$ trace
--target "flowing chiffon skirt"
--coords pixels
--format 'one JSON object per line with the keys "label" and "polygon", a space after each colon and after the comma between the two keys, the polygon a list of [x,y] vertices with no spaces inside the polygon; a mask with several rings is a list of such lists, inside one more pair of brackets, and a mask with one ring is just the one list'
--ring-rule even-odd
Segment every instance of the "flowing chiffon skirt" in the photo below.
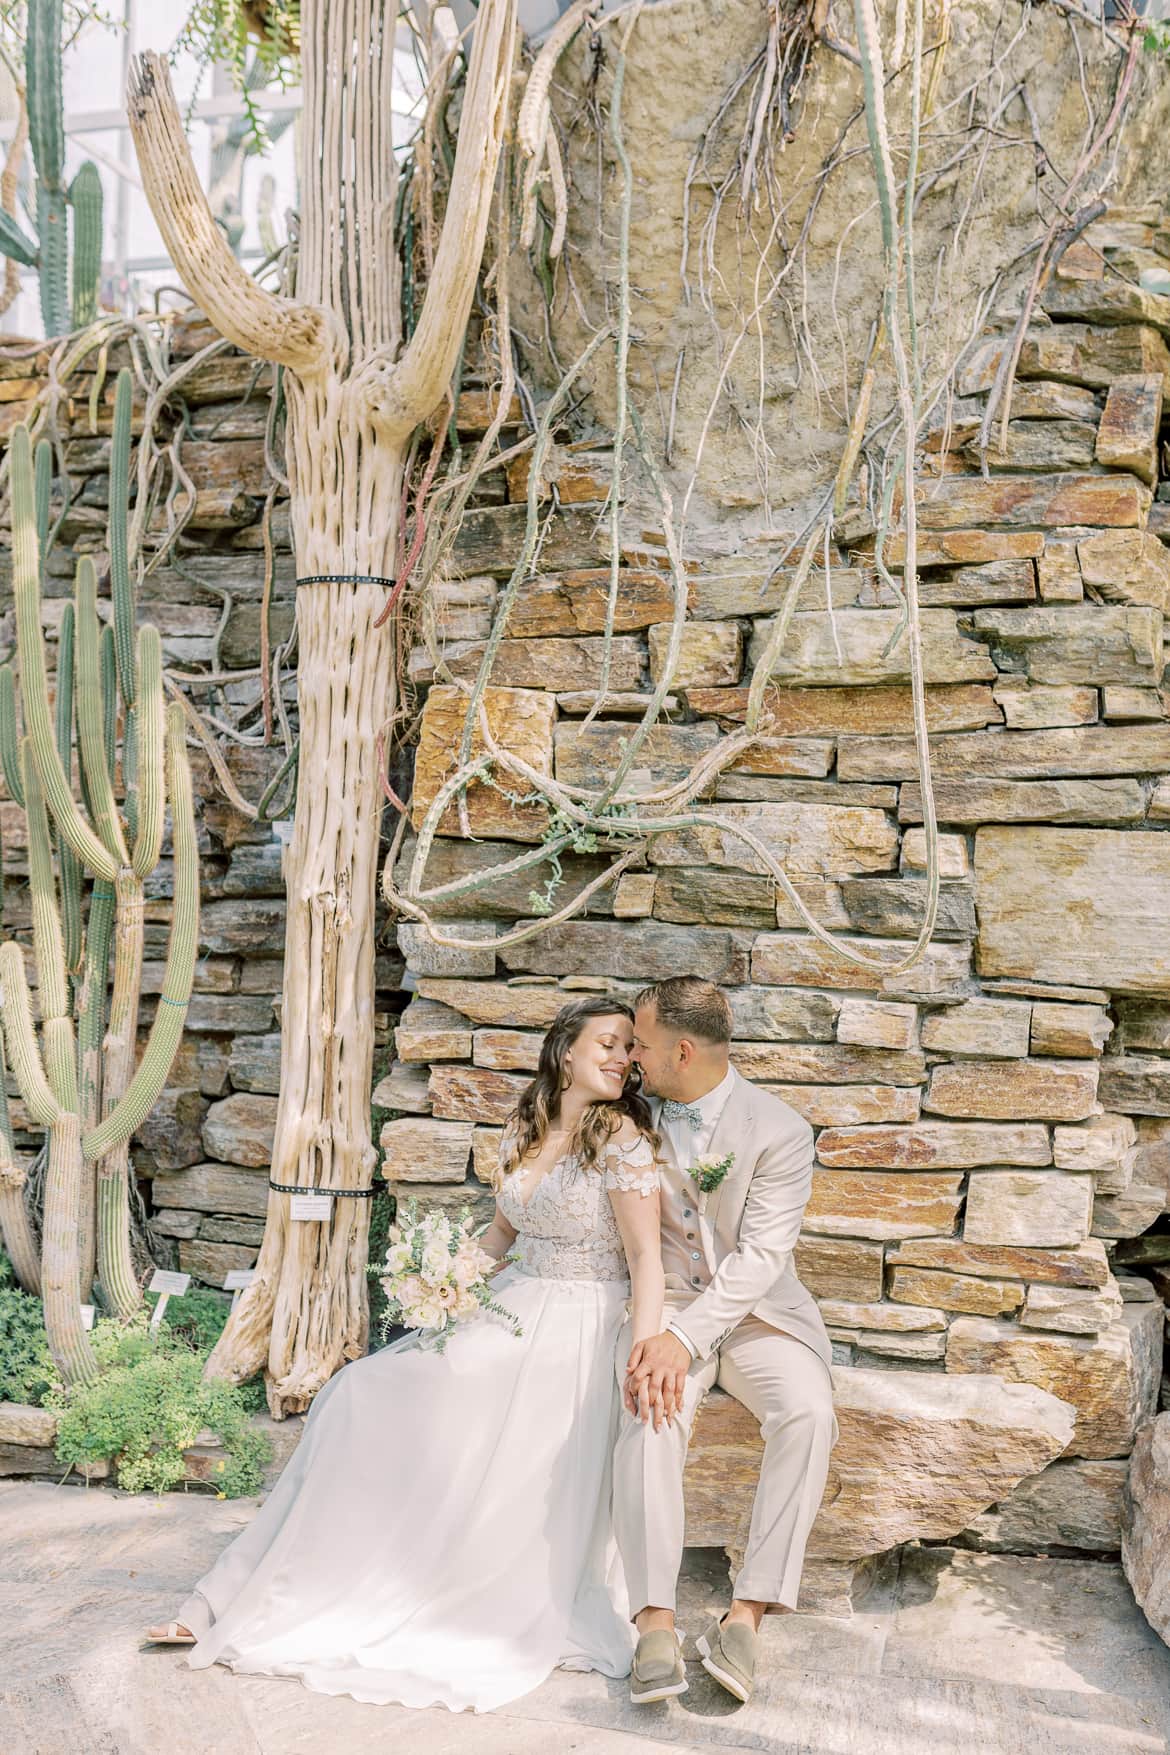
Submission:
{"label": "flowing chiffon skirt", "polygon": [[611,1461],[618,1409],[613,1355],[628,1289],[620,1283],[537,1278],[509,1268],[494,1281],[499,1299],[524,1325],[519,1339],[499,1320],[483,1316],[452,1336],[443,1355],[421,1348],[413,1336],[345,1368],[320,1391],[297,1449],[264,1505],[181,1606],[177,1616],[199,1637],[187,1660],[194,1669],[221,1662],[240,1672],[295,1676],[314,1691],[379,1703],[489,1710],[537,1687],[558,1664],[619,1677],[628,1673],[634,1642],[611,1523]]}

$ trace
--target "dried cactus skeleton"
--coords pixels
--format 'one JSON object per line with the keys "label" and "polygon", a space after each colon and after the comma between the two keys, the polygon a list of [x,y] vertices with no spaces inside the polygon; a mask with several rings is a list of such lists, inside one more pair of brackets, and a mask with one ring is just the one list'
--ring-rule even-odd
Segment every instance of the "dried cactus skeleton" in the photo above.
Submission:
{"label": "dried cactus skeleton", "polygon": [[[131,381],[124,371],[118,383],[111,462],[112,625],[99,622],[96,570],[89,555],[78,562],[74,602],[67,604],[60,632],[55,712],[51,709],[45,659],[40,572],[48,535],[49,446],[43,440],[34,461],[27,427],[17,427],[9,444],[14,576],[23,736],[17,727],[15,678],[7,665],[0,672],[0,747],[8,789],[27,814],[33,948],[40,1022],[38,1043],[22,945],[10,937],[0,949],[0,1009],[7,1052],[30,1122],[49,1134],[41,1239],[38,1251],[6,1107],[0,1127],[0,1229],[19,1278],[42,1293],[51,1349],[66,1380],[91,1375],[95,1367],[80,1317],[96,1272],[101,1299],[111,1314],[130,1316],[142,1300],[130,1248],[129,1139],[158,1099],[180,1043],[193,981],[198,935],[199,868],[184,717],[177,705],[164,710],[160,639],[152,624],[138,629],[126,555],[126,495],[130,449]],[[173,915],[161,994],[145,1048],[136,1055],[144,939],[144,882],[160,861],[168,797],[171,809],[174,875]],[[84,809],[72,793],[75,743]],[[125,798],[120,812],[114,790],[119,769]],[[83,908],[83,877],[91,878],[87,913]],[[116,747],[119,707],[122,721],[121,761]]]}
{"label": "dried cactus skeleton", "polygon": [[293,1223],[287,1193],[273,1191],[257,1271],[209,1363],[212,1371],[241,1381],[266,1364],[273,1413],[302,1410],[341,1362],[364,1351],[367,1337],[364,1263],[369,1203],[344,1195],[369,1189],[375,1158],[369,1136],[369,1092],[373,1045],[373,938],[380,810],[377,735],[393,707],[394,641],[378,628],[395,562],[406,452],[413,431],[442,401],[463,340],[489,221],[515,44],[515,0],[485,0],[478,12],[445,222],[418,322],[404,347],[391,232],[397,177],[390,126],[396,17],[376,0],[313,0],[302,9],[301,209],[294,300],[266,292],[232,258],[196,176],[165,66],[154,56],[141,57],[132,71],[128,108],[145,189],[175,266],[188,290],[224,335],[255,355],[284,367],[293,540],[302,583],[297,599],[300,756],[296,818],[286,869],[288,897],[280,1093],[271,1176],[273,1183],[340,1190],[326,1224]]}

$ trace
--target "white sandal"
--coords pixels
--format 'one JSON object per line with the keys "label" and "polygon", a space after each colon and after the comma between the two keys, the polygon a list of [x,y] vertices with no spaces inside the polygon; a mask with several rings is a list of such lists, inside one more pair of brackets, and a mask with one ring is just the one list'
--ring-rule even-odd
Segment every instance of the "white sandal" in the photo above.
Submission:
{"label": "white sandal", "polygon": [[197,1637],[188,1631],[179,1632],[184,1625],[174,1620],[167,1624],[163,1634],[156,1635],[148,1631],[145,1637],[145,1645],[191,1645],[197,1643]]}

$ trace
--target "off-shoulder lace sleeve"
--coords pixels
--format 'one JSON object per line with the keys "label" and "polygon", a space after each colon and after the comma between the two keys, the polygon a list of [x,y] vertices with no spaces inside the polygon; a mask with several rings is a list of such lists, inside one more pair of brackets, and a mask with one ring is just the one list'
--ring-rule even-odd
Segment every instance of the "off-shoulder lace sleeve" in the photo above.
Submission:
{"label": "off-shoulder lace sleeve", "polygon": [[604,1156],[604,1185],[607,1191],[636,1192],[646,1198],[659,1189],[659,1173],[650,1142],[642,1135],[626,1144],[614,1140],[607,1146]]}

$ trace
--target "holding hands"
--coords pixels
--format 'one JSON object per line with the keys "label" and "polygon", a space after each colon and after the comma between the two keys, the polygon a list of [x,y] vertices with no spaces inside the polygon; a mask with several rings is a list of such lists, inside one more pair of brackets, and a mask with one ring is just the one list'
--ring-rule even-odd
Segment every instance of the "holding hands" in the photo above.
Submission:
{"label": "holding hands", "polygon": [[665,1422],[670,1425],[681,1408],[686,1378],[692,1361],[690,1351],[674,1333],[665,1331],[635,1343],[629,1357],[623,1389],[623,1401],[628,1412],[646,1423],[652,1421],[657,1432]]}

